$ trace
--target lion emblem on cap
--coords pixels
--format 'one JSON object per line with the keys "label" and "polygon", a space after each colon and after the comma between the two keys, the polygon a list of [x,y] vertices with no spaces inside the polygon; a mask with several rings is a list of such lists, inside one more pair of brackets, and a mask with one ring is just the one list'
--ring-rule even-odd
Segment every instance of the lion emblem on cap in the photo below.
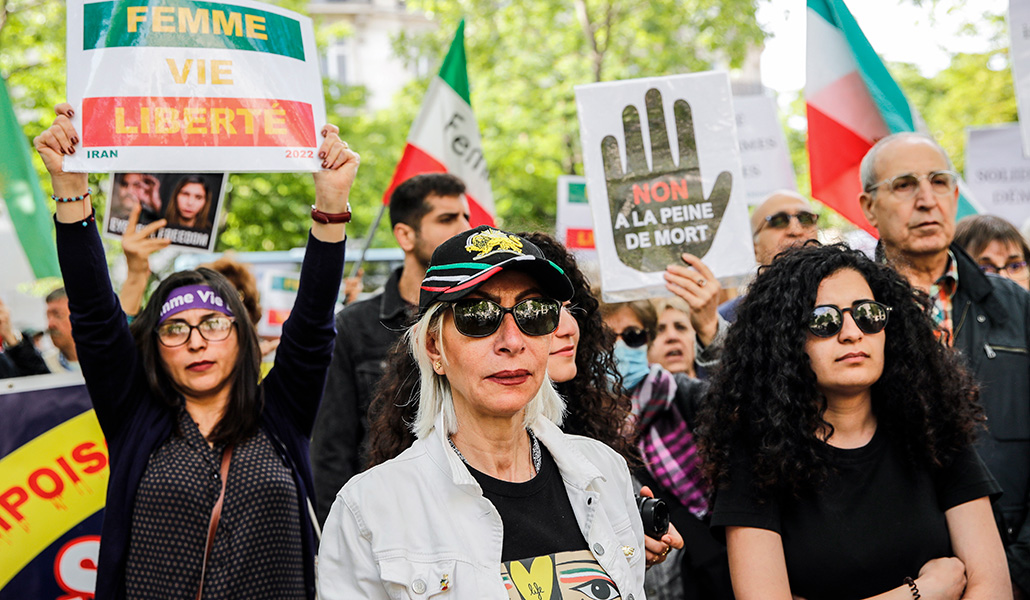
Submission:
{"label": "lion emblem on cap", "polygon": [[522,240],[516,236],[493,229],[486,229],[471,236],[467,239],[465,249],[471,253],[478,253],[473,259],[481,259],[496,253],[505,252],[515,254],[523,254],[522,250],[523,246]]}

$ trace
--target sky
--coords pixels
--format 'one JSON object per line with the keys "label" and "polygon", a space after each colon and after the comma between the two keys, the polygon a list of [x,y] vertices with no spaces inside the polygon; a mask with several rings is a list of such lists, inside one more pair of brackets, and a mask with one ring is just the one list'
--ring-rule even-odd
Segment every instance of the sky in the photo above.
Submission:
{"label": "sky", "polygon": [[[847,6],[877,53],[888,61],[914,62],[925,76],[932,76],[949,65],[949,52],[982,52],[990,49],[986,36],[957,35],[962,24],[977,21],[984,11],[1004,13],[1007,9],[1008,0],[966,0],[964,9],[947,10],[955,4],[952,0],[940,0],[934,10],[932,0],[925,0],[922,7],[914,6],[911,0],[844,0]],[[765,30],[772,33],[762,55],[762,80],[765,86],[781,92],[801,90],[804,86],[806,3],[802,0],[774,0],[759,4],[758,20]]]}

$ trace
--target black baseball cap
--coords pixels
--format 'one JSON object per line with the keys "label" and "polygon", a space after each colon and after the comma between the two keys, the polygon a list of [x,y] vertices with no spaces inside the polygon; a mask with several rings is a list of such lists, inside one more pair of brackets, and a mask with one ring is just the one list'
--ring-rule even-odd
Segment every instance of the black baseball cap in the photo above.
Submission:
{"label": "black baseball cap", "polygon": [[505,231],[483,225],[454,236],[437,247],[431,258],[430,265],[421,284],[419,307],[421,313],[436,302],[448,302],[460,299],[471,293],[492,277],[503,270],[514,270],[526,273],[534,279],[545,295],[559,301],[570,300],[574,293],[572,284],[562,269],[546,258],[538,247],[528,240]]}

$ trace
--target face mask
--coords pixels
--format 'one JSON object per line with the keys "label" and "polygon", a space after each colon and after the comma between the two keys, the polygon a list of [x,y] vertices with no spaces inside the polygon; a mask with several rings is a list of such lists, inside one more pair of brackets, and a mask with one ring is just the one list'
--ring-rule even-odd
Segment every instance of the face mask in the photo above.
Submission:
{"label": "face mask", "polygon": [[647,356],[647,345],[636,348],[631,348],[620,339],[615,342],[614,352],[617,368],[623,379],[623,385],[626,390],[631,390],[637,386],[650,371]]}

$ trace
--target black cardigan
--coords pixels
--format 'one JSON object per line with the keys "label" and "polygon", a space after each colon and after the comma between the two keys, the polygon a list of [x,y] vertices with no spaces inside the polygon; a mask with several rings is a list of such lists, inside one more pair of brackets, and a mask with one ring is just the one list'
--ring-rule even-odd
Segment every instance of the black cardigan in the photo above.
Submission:
{"label": "black cardigan", "polygon": [[[97,574],[96,600],[126,598],[124,571],[127,557],[135,493],[151,454],[172,434],[176,413],[154,396],[148,386],[142,359],[110,282],[104,250],[94,223],[79,222],[70,224],[57,223],[57,241],[60,263],[68,296],[74,337],[87,387],[107,442],[110,459],[110,475]],[[260,423],[293,473],[298,492],[305,557],[305,580],[308,598],[315,597],[314,559],[317,551],[316,528],[309,517],[313,486],[309,457],[309,439],[321,397],[335,337],[334,310],[341,283],[345,243],[323,243],[309,236],[296,303],[284,328],[274,367],[262,383],[265,402]]]}

